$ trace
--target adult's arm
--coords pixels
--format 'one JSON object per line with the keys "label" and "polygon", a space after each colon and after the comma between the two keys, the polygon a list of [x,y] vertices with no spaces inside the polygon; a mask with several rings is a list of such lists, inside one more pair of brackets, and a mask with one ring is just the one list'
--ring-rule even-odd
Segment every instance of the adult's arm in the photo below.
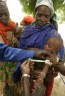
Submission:
{"label": "adult's arm", "polygon": [[3,39],[2,38],[0,34],[0,61],[11,61],[9,62],[16,61],[21,61],[28,58],[33,58],[33,55],[35,57],[39,57],[37,58],[41,57],[42,59],[42,57],[45,52],[44,50],[33,50],[35,51],[29,50],[24,50],[10,47],[4,43]]}
{"label": "adult's arm", "polygon": [[6,45],[1,36],[0,34],[0,61],[12,61],[10,62],[15,61],[21,61],[28,58],[32,58],[34,55],[34,51],[30,50],[32,51],[26,50],[24,50],[10,47],[7,45]]}
{"label": "adult's arm", "polygon": [[57,72],[59,72],[63,75],[65,76],[65,66],[63,61],[59,61],[58,64],[54,64],[55,69],[59,71]]}
{"label": "adult's arm", "polygon": [[24,77],[23,80],[24,92],[25,96],[30,96],[30,87],[29,89],[30,85],[29,87],[30,83],[29,79],[31,78],[28,77]]}
{"label": "adult's arm", "polygon": [[10,47],[3,43],[0,43],[0,61],[19,61],[29,58],[33,58],[34,54],[34,51],[30,50],[32,51],[28,50],[24,50]]}

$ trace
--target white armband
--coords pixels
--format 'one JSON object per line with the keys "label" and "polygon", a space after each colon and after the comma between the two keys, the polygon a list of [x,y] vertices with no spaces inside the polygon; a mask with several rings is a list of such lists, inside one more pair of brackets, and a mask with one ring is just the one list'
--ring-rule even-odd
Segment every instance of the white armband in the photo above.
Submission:
{"label": "white armband", "polygon": [[45,64],[47,64],[51,66],[52,64],[53,63],[49,61],[51,60],[45,60]]}
{"label": "white armband", "polygon": [[23,74],[21,78],[22,81],[23,77],[29,77],[30,79],[30,75],[26,74]]}
{"label": "white armband", "polygon": [[29,77],[31,76],[27,74],[23,74],[22,77]]}

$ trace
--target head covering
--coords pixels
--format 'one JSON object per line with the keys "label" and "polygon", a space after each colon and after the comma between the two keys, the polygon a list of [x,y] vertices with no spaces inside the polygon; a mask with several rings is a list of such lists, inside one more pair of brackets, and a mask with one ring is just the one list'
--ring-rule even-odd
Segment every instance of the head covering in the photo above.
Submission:
{"label": "head covering", "polygon": [[34,18],[30,16],[28,16],[24,17],[24,18],[21,22],[20,24],[23,25],[26,23],[33,23],[34,19]]}
{"label": "head covering", "polygon": [[50,8],[51,12],[51,17],[54,13],[54,11],[53,2],[50,0],[37,0],[35,8],[36,8],[41,5],[44,5]]}
{"label": "head covering", "polygon": [[50,23],[54,25],[54,26],[58,33],[58,26],[56,13],[54,13],[52,17],[50,19]]}
{"label": "head covering", "polygon": [[3,12],[7,12],[9,16],[9,12],[6,2],[4,0],[0,0],[0,12],[2,13]]}

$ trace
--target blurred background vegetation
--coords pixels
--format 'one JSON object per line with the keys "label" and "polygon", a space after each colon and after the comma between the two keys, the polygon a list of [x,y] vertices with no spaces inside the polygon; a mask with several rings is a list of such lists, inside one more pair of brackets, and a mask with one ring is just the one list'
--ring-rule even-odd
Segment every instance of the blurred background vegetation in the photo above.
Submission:
{"label": "blurred background vegetation", "polygon": [[[54,8],[57,15],[58,19],[60,23],[65,22],[65,0],[52,0],[53,2]],[[23,10],[25,13],[32,14],[33,15],[35,7],[35,5],[37,0],[19,0],[22,6],[23,6]],[[60,19],[60,17],[61,17],[61,18]]]}

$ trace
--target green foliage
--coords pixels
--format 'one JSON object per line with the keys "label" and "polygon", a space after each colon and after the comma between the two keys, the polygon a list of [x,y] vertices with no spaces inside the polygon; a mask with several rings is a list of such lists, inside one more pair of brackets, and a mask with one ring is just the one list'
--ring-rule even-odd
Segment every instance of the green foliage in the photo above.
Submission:
{"label": "green foliage", "polygon": [[23,8],[24,12],[29,13],[33,13],[34,11],[36,0],[19,0],[20,2],[23,6]]}
{"label": "green foliage", "polygon": [[52,0],[53,2],[54,7],[55,11],[59,9],[60,8],[62,8],[64,0]]}
{"label": "green foliage", "polygon": [[[19,0],[23,7],[23,11],[29,14],[29,13],[32,14],[33,14],[35,7],[36,1],[38,0]],[[54,8],[56,12],[59,12],[60,11],[60,14],[63,13],[63,16],[61,16],[62,21],[64,21],[65,19],[65,0],[52,0],[54,5]],[[59,10],[59,11],[58,11],[58,10]]]}

